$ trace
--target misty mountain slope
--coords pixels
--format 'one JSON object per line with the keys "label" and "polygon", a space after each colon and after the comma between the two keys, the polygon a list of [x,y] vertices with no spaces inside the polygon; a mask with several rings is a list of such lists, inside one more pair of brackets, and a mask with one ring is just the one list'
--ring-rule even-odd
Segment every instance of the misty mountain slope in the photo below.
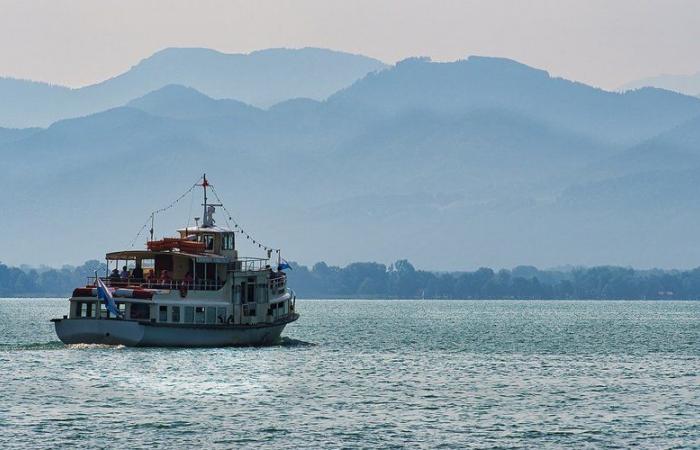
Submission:
{"label": "misty mountain slope", "polygon": [[0,145],[11,142],[21,140],[39,131],[39,128],[25,128],[21,129],[9,128],[0,128]]}
{"label": "misty mountain slope", "polygon": [[587,176],[592,179],[617,178],[629,174],[649,172],[661,170],[683,170],[693,167],[700,167],[700,115],[683,123],[672,129],[651,138],[639,144],[594,163],[587,171]]}
{"label": "misty mountain slope", "polygon": [[0,77],[0,127],[24,128],[38,126],[46,126],[59,119],[72,116],[81,115],[82,109],[75,100],[75,92],[70,88],[38,82],[9,78]]}
{"label": "misty mountain slope", "polygon": [[700,92],[700,72],[694,74],[680,75],[665,74],[653,77],[644,78],[630,82],[620,87],[619,90],[623,91],[637,89],[645,87],[654,87],[679,92],[688,95],[698,95]]}
{"label": "misty mountain slope", "polygon": [[290,49],[268,49],[245,54],[227,54],[204,48],[170,48],[161,51],[142,61],[127,72],[104,82],[84,88],[86,92],[97,92],[113,101],[124,101],[169,84],[180,84],[194,88],[207,95],[216,98],[233,98],[253,105],[266,107],[286,99],[298,97],[324,98],[368,73],[386,67],[380,61],[363,56],[316,48]]}
{"label": "misty mountain slope", "polygon": [[469,59],[450,63],[434,63],[424,59],[410,59],[399,63],[393,68],[369,75],[330,97],[329,102],[350,103],[389,113],[413,109],[428,109],[448,113],[488,108],[505,109],[614,144],[631,145],[671,128],[681,122],[700,114],[700,99],[662,90],[644,89],[623,94],[604,91],[583,84],[549,76],[546,72],[503,58],[470,57]]}
{"label": "misty mountain slope", "polygon": [[125,73],[96,84],[77,89],[72,89],[22,80],[0,78],[0,126],[18,127],[47,126],[56,120],[85,115],[120,106],[136,98],[171,84],[178,84],[194,88],[214,98],[230,98],[261,107],[267,107],[284,100],[300,97],[323,99],[370,72],[383,69],[385,65],[378,60],[358,55],[316,48],[263,50],[246,54],[227,54],[204,48],[168,48],[144,59]]}
{"label": "misty mountain slope", "polygon": [[[700,197],[698,187],[700,183],[700,166],[691,169],[679,170],[662,170],[634,173],[601,181],[576,185],[565,190],[558,201],[560,206],[575,210],[606,210],[618,213],[674,214],[680,211],[695,211],[700,213]],[[663,215],[656,218],[663,221]]]}
{"label": "misty mountain slope", "polygon": [[212,118],[218,116],[246,119],[261,114],[262,110],[238,101],[229,99],[216,100],[201,93],[194,89],[179,85],[167,85],[146,95],[130,101],[126,106],[138,109],[153,115],[178,119]]}
{"label": "misty mountain slope", "polygon": [[379,121],[346,143],[339,150],[334,162],[345,169],[340,179],[346,176],[348,185],[352,182],[352,174],[362,173],[367,191],[401,193],[418,189],[428,192],[468,192],[471,197],[492,198],[515,190],[553,194],[560,188],[571,183],[571,176],[591,162],[610,156],[615,149],[584,136],[553,128],[548,125],[507,111],[497,110],[481,110],[462,115],[453,115],[412,112]]}
{"label": "misty mountain slope", "polygon": [[24,139],[0,145],[0,154],[5,155],[0,161],[0,170],[6,174],[5,181],[16,179],[45,182],[52,179],[60,186],[66,171],[89,167],[98,162],[115,160],[122,161],[116,166],[102,166],[102,170],[127,170],[139,165],[146,155],[159,154],[161,158],[178,149],[204,148],[192,133],[180,127],[178,121],[151,115],[137,109],[121,107],[84,117],[60,121],[47,128],[34,133]]}

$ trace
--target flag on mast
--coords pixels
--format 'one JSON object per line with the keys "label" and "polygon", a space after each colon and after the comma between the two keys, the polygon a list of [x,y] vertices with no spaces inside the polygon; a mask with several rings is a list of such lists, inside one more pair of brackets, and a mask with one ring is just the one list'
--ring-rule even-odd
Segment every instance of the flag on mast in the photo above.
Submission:
{"label": "flag on mast", "polygon": [[98,299],[104,300],[106,308],[109,312],[117,317],[123,317],[123,315],[118,309],[111,292],[101,279],[97,276],[97,272],[95,272],[96,279],[97,285],[97,295]]}

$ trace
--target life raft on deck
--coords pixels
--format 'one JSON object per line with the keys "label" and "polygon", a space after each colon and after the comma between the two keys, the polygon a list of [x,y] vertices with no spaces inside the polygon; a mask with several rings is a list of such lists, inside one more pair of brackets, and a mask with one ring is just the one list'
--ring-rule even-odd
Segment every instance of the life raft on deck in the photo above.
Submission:
{"label": "life raft on deck", "polygon": [[192,241],[187,239],[177,238],[164,238],[160,240],[150,241],[146,242],[148,250],[153,251],[171,251],[178,248],[181,251],[189,253],[202,253],[206,248],[206,244],[202,242]]}

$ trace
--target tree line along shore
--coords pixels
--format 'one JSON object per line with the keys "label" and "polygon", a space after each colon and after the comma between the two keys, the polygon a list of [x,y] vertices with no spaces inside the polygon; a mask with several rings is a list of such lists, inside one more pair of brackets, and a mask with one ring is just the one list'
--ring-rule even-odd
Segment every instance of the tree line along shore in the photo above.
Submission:
{"label": "tree line along shore", "polygon": [[[349,298],[456,299],[700,299],[700,268],[685,270],[637,270],[630,268],[611,266],[581,267],[541,270],[531,266],[519,266],[512,269],[493,270],[489,268],[460,272],[436,272],[416,269],[408,260],[401,260],[389,265],[371,262],[358,262],[339,267],[320,262],[310,267],[291,262],[292,269],[287,271],[288,283],[300,298]],[[94,271],[105,273],[107,268],[103,262],[92,260],[76,267],[49,268],[11,267],[0,263],[0,297],[38,297],[69,296],[75,287],[83,286]]]}

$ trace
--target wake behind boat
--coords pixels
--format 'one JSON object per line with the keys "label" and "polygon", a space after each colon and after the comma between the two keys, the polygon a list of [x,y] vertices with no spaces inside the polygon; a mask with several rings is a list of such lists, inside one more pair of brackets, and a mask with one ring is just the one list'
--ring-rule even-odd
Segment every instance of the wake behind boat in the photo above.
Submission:
{"label": "wake behind boat", "polygon": [[[106,254],[107,265],[116,264],[111,276],[90,278],[86,286],[75,289],[69,301],[69,315],[53,320],[58,338],[66,344],[84,343],[135,346],[203,346],[266,345],[278,341],[285,326],[299,318],[295,310],[295,295],[286,285],[287,279],[283,269],[290,267],[279,256],[279,250],[267,249],[267,258],[239,257],[236,247],[236,230],[215,225],[213,215],[217,205],[207,204],[207,189],[211,187],[204,175],[200,185],[204,192],[204,213],[202,224],[177,230],[178,237],[153,240],[153,229],[145,250],[126,250]],[[270,265],[273,251],[277,254],[276,271]],[[121,274],[116,268],[121,263],[125,264]]]}

